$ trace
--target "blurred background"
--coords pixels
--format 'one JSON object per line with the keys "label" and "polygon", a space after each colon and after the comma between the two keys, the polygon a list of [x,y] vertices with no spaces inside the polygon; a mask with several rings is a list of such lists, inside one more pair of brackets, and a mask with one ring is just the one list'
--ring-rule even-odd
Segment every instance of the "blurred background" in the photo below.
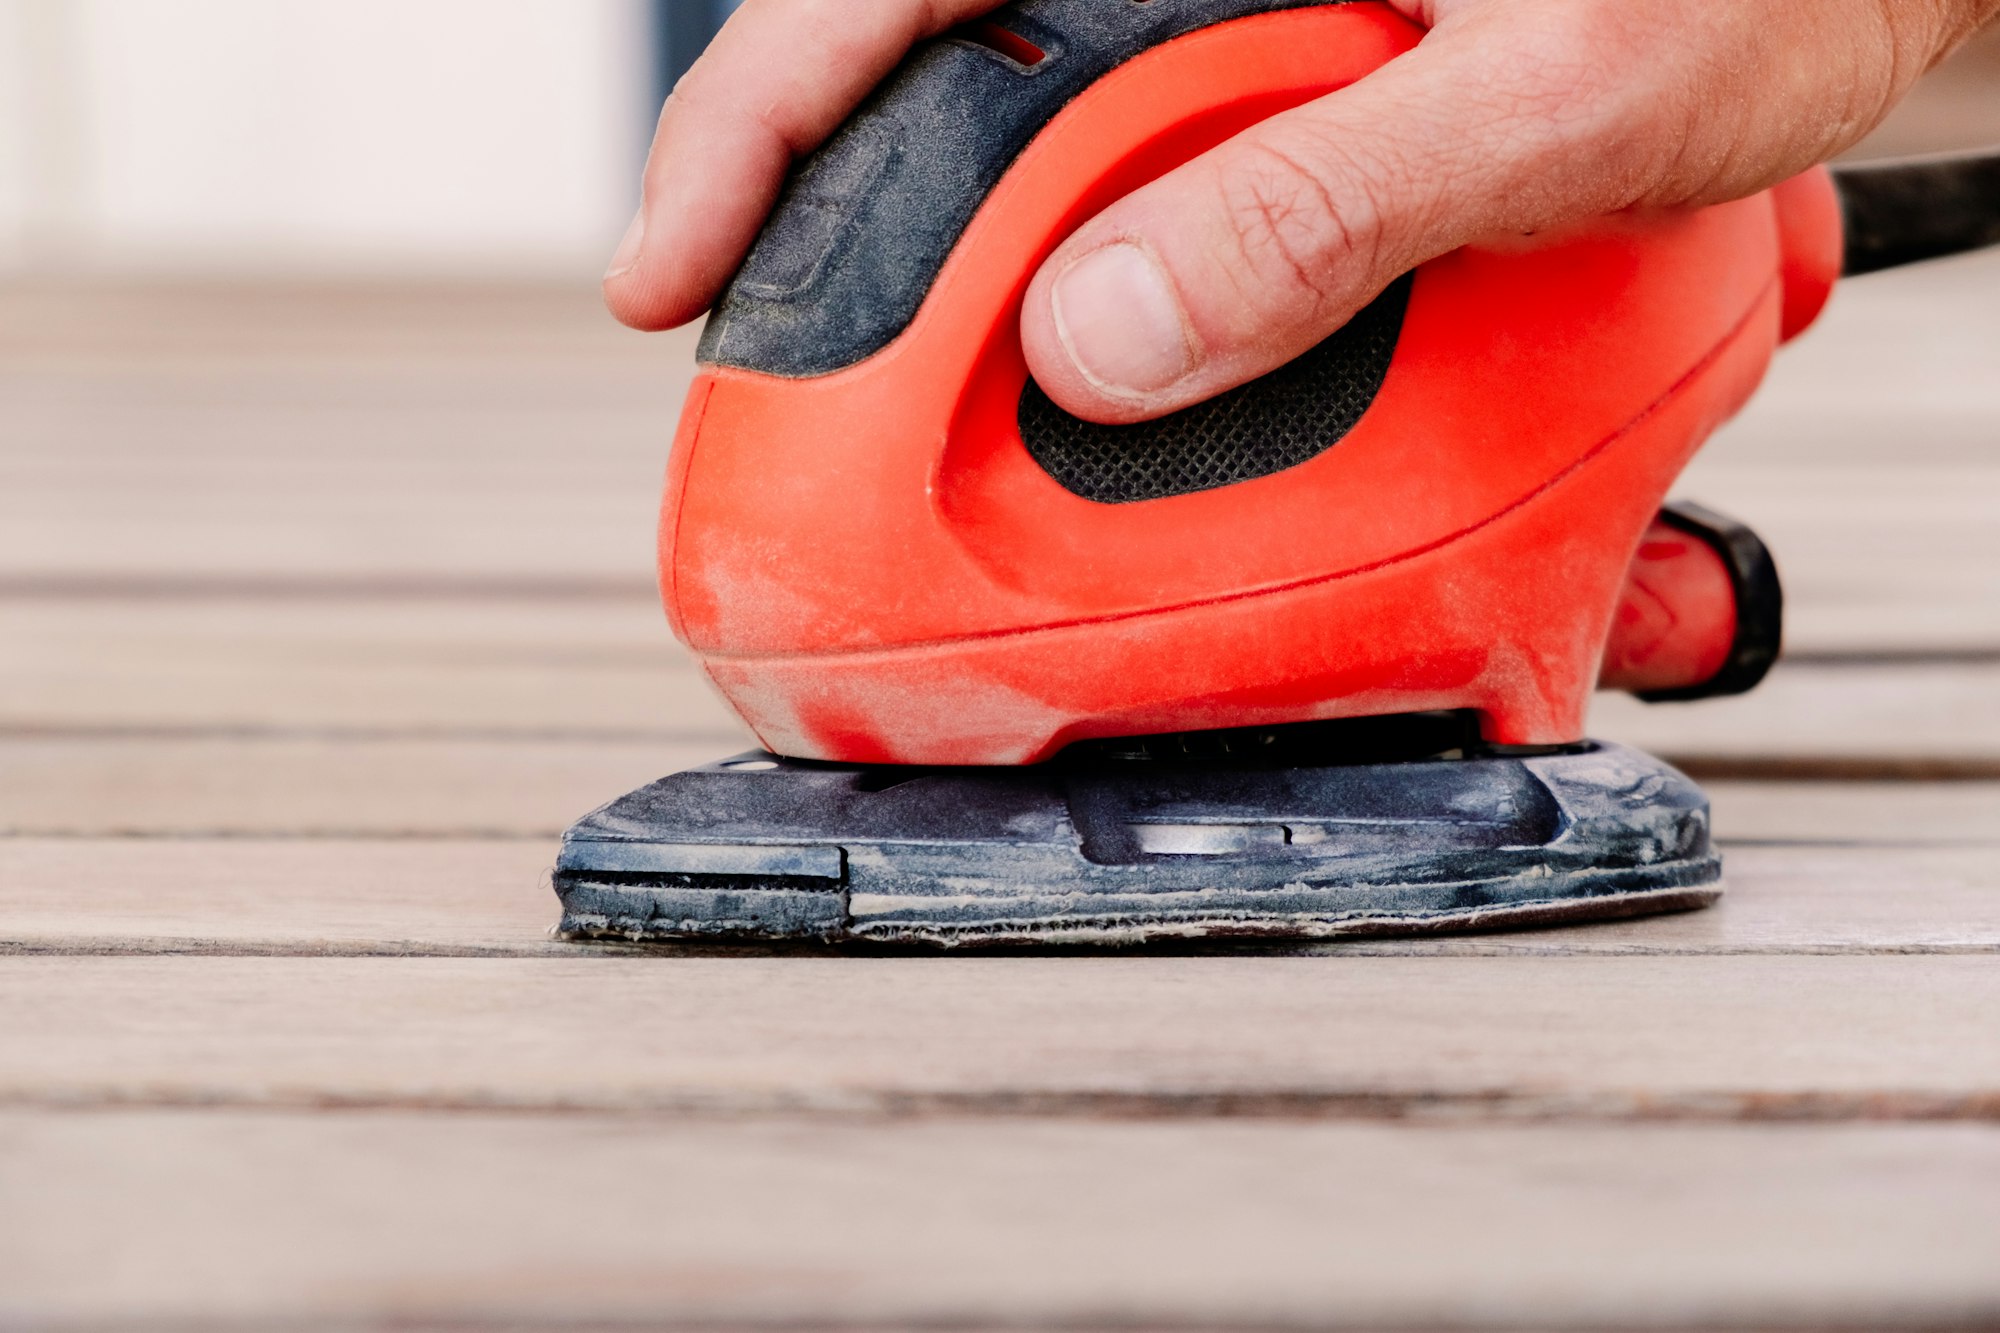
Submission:
{"label": "blurred background", "polygon": [[0,0],[0,268],[206,272],[594,273],[633,205],[635,174],[659,101],[738,0]]}
{"label": "blurred background", "polygon": [[[595,275],[634,205],[635,172],[663,92],[740,0],[4,0],[0,0],[0,270],[237,274],[318,273]],[[1869,151],[1889,152],[2000,141],[2000,41],[1988,41],[1954,63]]]}

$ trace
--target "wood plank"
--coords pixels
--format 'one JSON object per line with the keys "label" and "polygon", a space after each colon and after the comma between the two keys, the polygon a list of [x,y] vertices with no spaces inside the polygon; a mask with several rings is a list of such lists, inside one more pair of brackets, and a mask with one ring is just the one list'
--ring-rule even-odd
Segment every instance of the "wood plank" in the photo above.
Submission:
{"label": "wood plank", "polygon": [[739,747],[745,733],[674,642],[656,599],[542,599],[377,598],[0,600],[0,737],[149,732],[184,736],[311,732],[329,736],[521,736],[543,738],[696,737]]}
{"label": "wood plank", "polygon": [[1983,1326],[2000,1306],[2000,1135],[1984,1127],[1547,1127],[1402,1129],[1360,1124],[953,1121],[686,1123],[592,1117],[211,1114],[0,1114],[0,1162],[11,1207],[0,1211],[0,1318],[12,1324],[232,1328],[287,1326],[944,1328],[1866,1328]]}
{"label": "wood plank", "polygon": [[0,447],[0,563],[10,581],[127,579],[143,585],[183,578],[360,581],[394,575],[514,583],[583,579],[641,592],[650,581],[651,543],[666,449],[692,367],[693,330],[649,339],[617,328],[590,287],[111,284],[85,282],[13,284],[0,305],[0,409],[11,425]]}
{"label": "wood plank", "polygon": [[1991,444],[2000,413],[2000,387],[1989,372],[1994,349],[2000,346],[2000,255],[1984,254],[1863,279],[1840,288],[1820,327],[1782,353],[1751,407],[1700,455],[1677,489],[1747,521],[1772,544],[1788,586],[1789,639],[1794,648],[1811,652],[1989,648],[2000,644],[2000,517]]}
{"label": "wood plank", "polygon": [[[1932,463],[1843,462],[1801,458],[1752,463],[1731,460],[1725,442],[1697,463],[1676,490],[1746,522],[1766,540],[1775,554],[1787,591],[1787,639],[1793,650],[1816,655],[1881,651],[1949,653],[2000,647],[2000,466]],[[2000,426],[2000,400],[1976,414],[1974,430],[1987,441]]]}
{"label": "wood plank", "polygon": [[548,939],[559,914],[550,881],[556,842],[550,838],[496,841],[340,841],[0,839],[0,952],[182,951],[260,954],[493,954],[529,957],[572,950]]}
{"label": "wood plank", "polygon": [[80,835],[483,836],[555,838],[574,820],[614,797],[666,774],[748,748],[748,742],[718,733],[712,741],[661,732],[628,741],[460,737],[451,739],[282,736],[258,739],[155,736],[135,739],[115,734],[102,737],[0,739],[0,836],[32,834]]}
{"label": "wood plank", "polygon": [[0,409],[11,423],[0,470],[0,565],[14,581],[129,579],[142,586],[169,578],[355,581],[403,576],[513,584],[588,578],[640,593],[650,584],[660,483],[677,404],[668,392],[636,404],[606,399],[595,379],[522,385],[504,364],[474,375],[420,366],[412,384],[372,385],[330,373],[274,383],[245,372],[221,372],[205,383],[148,386],[127,376],[86,376],[80,383],[0,380]]}
{"label": "wood plank", "polygon": [[733,957],[516,959],[10,958],[0,970],[0,1007],[12,1017],[0,1041],[0,1105],[463,1109],[542,1111],[1097,1114],[1636,1120],[1959,1120],[2000,1125],[2000,968],[1990,956],[1548,958],[1074,956]]}
{"label": "wood plank", "polygon": [[1804,844],[1824,849],[1851,846],[1980,845],[2000,840],[2000,782],[1730,781],[1705,781],[1713,805],[1715,833],[1725,846],[1740,851],[1753,844]]}
{"label": "wood plank", "polygon": [[[549,837],[514,841],[407,841],[0,839],[0,952],[456,955],[544,956],[578,951],[546,937],[557,916],[548,881],[556,844]],[[1876,801],[1825,804],[1821,791],[1852,798],[1851,789],[1813,786],[1779,798],[1768,828],[1821,826],[1821,819],[1841,822],[1849,845],[1801,844],[1779,832],[1769,844],[1728,847],[1729,892],[1720,906],[1707,912],[1559,931],[1527,931],[1409,941],[1360,941],[1303,950],[1344,955],[1690,954],[2000,952],[2000,871],[1990,850],[1997,821],[1961,822],[1966,787],[1893,786]],[[1933,842],[1963,844],[1976,829],[1987,845],[1923,845],[1924,819],[1936,819]],[[1767,801],[1777,789],[1756,784],[1747,790]],[[1989,785],[1978,796],[1990,806],[2000,795]],[[1873,818],[1881,846],[1866,846]],[[1242,947],[1245,954],[1288,951]]]}
{"label": "wood plank", "polygon": [[1689,704],[1649,705],[1625,695],[1600,694],[1593,703],[1592,734],[1669,756],[1699,774],[1703,760],[1820,761],[1837,771],[1842,760],[1860,760],[1854,769],[1865,773],[1870,761],[1888,775],[1900,765],[1916,773],[1925,760],[1953,762],[1967,771],[1992,777],[2000,766],[2000,665],[1942,665],[1850,666],[1784,663],[1758,689],[1748,695]]}
{"label": "wood plank", "polygon": [[2000,276],[2000,254],[1988,251],[1853,280],[1839,286],[1820,322],[1801,339],[1781,350],[1751,405],[1704,450],[1693,476],[1715,467],[1800,464],[1794,480],[1809,486],[1818,467],[1877,466],[1922,477],[1929,468],[1991,467],[1990,429],[1999,392],[1986,369],[2000,329],[2000,314],[1989,297]]}

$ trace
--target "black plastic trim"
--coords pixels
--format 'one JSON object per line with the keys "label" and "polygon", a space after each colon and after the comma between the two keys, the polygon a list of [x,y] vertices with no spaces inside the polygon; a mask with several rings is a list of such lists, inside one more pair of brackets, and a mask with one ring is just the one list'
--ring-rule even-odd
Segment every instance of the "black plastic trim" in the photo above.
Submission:
{"label": "black plastic trim", "polygon": [[2000,245],[2000,152],[1974,153],[1841,167],[1834,172],[1845,224],[1846,243],[1844,273],[1855,276]]}
{"label": "black plastic trim", "polygon": [[1720,556],[1729,572],[1737,606],[1737,631],[1727,662],[1718,675],[1699,685],[1673,690],[1643,692],[1637,696],[1648,703],[1683,702],[1745,694],[1763,682],[1782,653],[1784,592],[1775,561],[1765,543],[1747,526],[1698,504],[1679,500],[1664,507],[1659,518],[1671,526],[1704,542]]}
{"label": "black plastic trim", "polygon": [[1351,3],[1344,0],[1020,0],[986,17],[1038,46],[1047,57],[1030,70],[978,44],[948,36],[923,44],[828,143],[799,166],[749,257],[711,316],[698,353],[702,362],[797,378],[825,375],[859,363],[886,346],[908,327],[976,212],[1026,146],[1072,100],[1119,66],[1164,43],[1217,24],[1266,13]]}

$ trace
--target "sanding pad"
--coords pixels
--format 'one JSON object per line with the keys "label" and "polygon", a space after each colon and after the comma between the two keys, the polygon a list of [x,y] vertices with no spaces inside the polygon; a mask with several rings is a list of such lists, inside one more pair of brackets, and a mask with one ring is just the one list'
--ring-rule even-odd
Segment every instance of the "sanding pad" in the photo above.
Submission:
{"label": "sanding pad", "polygon": [[625,796],[580,821],[566,836],[555,879],[566,937],[642,941],[698,939],[922,942],[943,945],[1120,942],[1236,936],[1306,939],[1428,933],[1600,920],[1699,908],[1719,897],[1721,871],[1702,790],[1671,766],[1627,747],[1593,743],[1535,756],[1459,750],[1397,762],[1289,763],[1283,755],[1174,753],[1140,740],[1082,749],[1046,766],[1005,769],[876,768],[795,761],[755,752],[678,774]]}

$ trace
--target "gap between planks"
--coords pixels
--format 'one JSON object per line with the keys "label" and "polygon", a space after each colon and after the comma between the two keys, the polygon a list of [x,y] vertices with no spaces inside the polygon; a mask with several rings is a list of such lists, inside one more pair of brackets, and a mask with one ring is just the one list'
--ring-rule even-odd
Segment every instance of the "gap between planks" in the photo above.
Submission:
{"label": "gap between planks", "polygon": [[1423,1090],[1347,1090],[959,1093],[860,1090],[822,1097],[810,1095],[731,1096],[667,1094],[613,1098],[515,1096],[480,1089],[455,1095],[350,1093],[338,1091],[256,1094],[206,1090],[60,1090],[46,1093],[0,1090],[0,1111],[94,1114],[113,1112],[225,1112],[249,1115],[313,1115],[398,1114],[451,1117],[467,1115],[610,1119],[672,1124],[808,1118],[868,1127],[945,1120],[1115,1122],[1278,1121],[1300,1123],[1369,1123],[1431,1127],[1479,1124],[1638,1126],[1968,1125],[2000,1129],[2000,1089],[1961,1094],[1883,1089],[1843,1093],[1722,1090],[1691,1093],[1530,1093],[1501,1089],[1446,1092]]}

